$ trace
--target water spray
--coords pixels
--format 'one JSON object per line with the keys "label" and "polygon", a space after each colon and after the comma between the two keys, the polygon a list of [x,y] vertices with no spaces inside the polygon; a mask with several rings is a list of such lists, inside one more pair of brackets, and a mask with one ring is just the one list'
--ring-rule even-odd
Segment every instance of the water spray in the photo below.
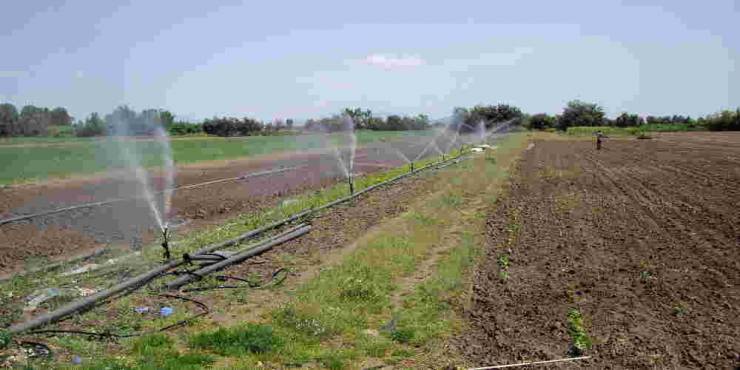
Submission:
{"label": "water spray", "polygon": [[163,256],[165,260],[169,260],[171,259],[171,255],[169,247],[169,240],[170,236],[168,227],[166,226],[161,229],[163,230],[162,231],[163,241],[161,245],[164,250],[164,252]]}

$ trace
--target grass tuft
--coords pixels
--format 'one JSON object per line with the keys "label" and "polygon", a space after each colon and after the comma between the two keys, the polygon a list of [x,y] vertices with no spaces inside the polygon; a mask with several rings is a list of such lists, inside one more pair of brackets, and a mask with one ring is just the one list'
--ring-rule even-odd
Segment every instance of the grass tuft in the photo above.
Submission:
{"label": "grass tuft", "polygon": [[573,308],[567,313],[568,332],[571,338],[572,343],[571,345],[570,354],[574,356],[581,356],[585,350],[590,349],[592,345],[592,341],[585,330],[582,315],[577,309]]}
{"label": "grass tuft", "polygon": [[197,334],[190,338],[190,347],[209,350],[221,355],[230,356],[238,356],[250,353],[266,353],[274,350],[282,345],[283,341],[274,332],[271,326],[267,325],[252,324],[250,323],[243,326],[231,328],[220,328],[215,331]]}

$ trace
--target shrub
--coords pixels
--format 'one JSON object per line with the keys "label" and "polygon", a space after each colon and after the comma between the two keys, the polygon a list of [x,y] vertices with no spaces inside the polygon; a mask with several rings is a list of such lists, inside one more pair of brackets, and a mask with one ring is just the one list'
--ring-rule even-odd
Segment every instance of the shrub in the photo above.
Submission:
{"label": "shrub", "polygon": [[105,124],[98,114],[94,112],[83,122],[79,122],[74,126],[74,130],[75,136],[82,137],[88,137],[104,135],[106,132],[106,128]]}
{"label": "shrub", "polygon": [[526,125],[529,129],[540,130],[544,130],[550,128],[552,128],[556,126],[557,121],[556,117],[544,113],[540,113],[532,116],[527,120]]}
{"label": "shrub", "polygon": [[643,119],[636,114],[629,114],[624,112],[613,121],[613,125],[617,127],[634,127],[639,126],[645,123]]}
{"label": "shrub", "polygon": [[173,136],[178,135],[187,135],[198,134],[203,132],[203,126],[199,124],[186,122],[175,122],[167,127],[168,133]]}
{"label": "shrub", "polygon": [[715,131],[733,131],[740,130],[740,107],[735,111],[731,111],[727,110],[708,116],[703,119],[700,119],[700,124],[703,124],[708,130]]}
{"label": "shrub", "polygon": [[248,136],[260,133],[264,128],[263,123],[253,119],[248,118],[240,119],[232,117],[216,118],[218,117],[203,121],[202,130],[208,134],[226,137],[233,136]]}
{"label": "shrub", "polygon": [[282,340],[274,334],[272,327],[268,325],[253,324],[249,323],[244,326],[232,328],[220,328],[213,332],[196,334],[190,340],[190,347],[207,349],[219,354],[228,356],[233,355],[242,355],[246,353],[265,353],[273,350],[282,344]]}
{"label": "shrub", "polygon": [[561,115],[557,121],[557,128],[564,131],[569,127],[574,126],[599,126],[604,124],[605,115],[602,107],[596,104],[575,100],[569,102]]}

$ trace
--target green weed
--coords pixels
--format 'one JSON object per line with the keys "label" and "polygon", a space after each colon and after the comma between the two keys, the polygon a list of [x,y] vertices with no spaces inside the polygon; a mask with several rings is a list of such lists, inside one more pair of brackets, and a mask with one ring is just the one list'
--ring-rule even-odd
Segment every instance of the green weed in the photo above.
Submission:
{"label": "green weed", "polygon": [[676,304],[672,309],[672,314],[677,317],[681,317],[687,314],[688,312],[687,308],[682,304]]}
{"label": "green weed", "polygon": [[498,275],[501,281],[507,281],[509,277],[509,273],[508,269],[510,265],[510,261],[509,256],[508,254],[501,254],[497,259],[497,264],[499,268],[499,272]]}
{"label": "green weed", "polygon": [[592,341],[585,330],[582,315],[577,309],[573,308],[568,311],[567,317],[568,331],[572,342],[570,351],[572,355],[577,356],[581,355],[585,350],[590,349],[592,345]]}
{"label": "green weed", "polygon": [[274,332],[271,326],[247,323],[246,325],[230,328],[220,328],[215,331],[197,334],[191,337],[189,343],[191,348],[197,348],[209,350],[215,353],[227,356],[237,356],[249,353],[265,353],[274,350],[282,345],[283,341]]}

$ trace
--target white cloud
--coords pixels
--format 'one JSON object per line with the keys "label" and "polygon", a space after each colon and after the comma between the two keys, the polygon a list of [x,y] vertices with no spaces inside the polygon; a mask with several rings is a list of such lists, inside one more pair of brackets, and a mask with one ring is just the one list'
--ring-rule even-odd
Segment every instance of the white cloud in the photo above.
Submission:
{"label": "white cloud", "polygon": [[418,67],[426,64],[426,61],[417,56],[396,56],[392,54],[370,54],[364,59],[364,63],[390,70],[390,69],[411,68]]}
{"label": "white cloud", "polygon": [[452,59],[445,60],[444,65],[446,67],[451,71],[457,72],[466,71],[471,67],[505,66],[515,66],[525,55],[530,54],[535,50],[529,47],[516,47],[513,51],[509,52],[482,53],[476,58]]}

